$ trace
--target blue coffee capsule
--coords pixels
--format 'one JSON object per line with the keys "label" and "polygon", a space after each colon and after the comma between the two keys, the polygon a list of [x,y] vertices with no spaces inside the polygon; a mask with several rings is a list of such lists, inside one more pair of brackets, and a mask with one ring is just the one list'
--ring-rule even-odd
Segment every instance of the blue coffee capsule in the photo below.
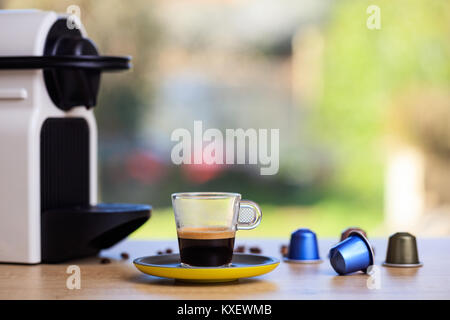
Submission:
{"label": "blue coffee capsule", "polygon": [[317,263],[321,261],[319,254],[317,238],[315,233],[308,229],[304,228],[294,231],[291,235],[290,242],[288,252],[288,256],[285,260],[286,262],[303,263]]}
{"label": "blue coffee capsule", "polygon": [[341,275],[352,273],[358,271],[362,271],[366,272],[368,267],[373,264],[374,256],[371,245],[361,231],[352,231],[347,238],[334,246],[330,250],[329,256],[331,265],[336,272]]}

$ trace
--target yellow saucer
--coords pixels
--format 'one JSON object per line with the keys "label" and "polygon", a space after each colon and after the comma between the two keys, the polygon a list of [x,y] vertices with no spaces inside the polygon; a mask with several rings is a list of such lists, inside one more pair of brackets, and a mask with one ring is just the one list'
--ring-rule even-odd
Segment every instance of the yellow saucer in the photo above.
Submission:
{"label": "yellow saucer", "polygon": [[280,263],[278,259],[259,255],[249,254],[234,254],[231,267],[181,267],[179,254],[170,254],[168,255],[160,255],[137,258],[133,262],[137,269],[146,274],[154,276],[193,282],[220,282],[233,281],[242,278],[247,278],[265,274],[276,268]]}

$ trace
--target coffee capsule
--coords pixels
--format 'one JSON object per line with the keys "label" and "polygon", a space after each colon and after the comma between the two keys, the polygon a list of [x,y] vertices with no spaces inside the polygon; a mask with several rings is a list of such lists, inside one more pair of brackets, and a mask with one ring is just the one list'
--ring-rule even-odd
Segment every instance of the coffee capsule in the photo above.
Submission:
{"label": "coffee capsule", "polygon": [[423,265],[419,260],[416,239],[412,234],[405,232],[399,232],[394,234],[389,237],[386,259],[383,265],[390,267],[419,267]]}
{"label": "coffee capsule", "polygon": [[352,273],[358,271],[366,272],[368,267],[374,263],[374,257],[371,245],[362,232],[358,231],[352,231],[346,239],[332,247],[329,254],[331,265],[336,272],[341,275]]}
{"label": "coffee capsule", "polygon": [[[341,236],[339,242],[341,242],[347,238],[349,238],[348,237],[352,231],[358,231],[362,233],[366,238],[368,238],[366,233],[363,229],[356,227],[350,227],[342,231]],[[330,253],[328,253],[328,258],[330,258]],[[374,252],[373,248],[372,249]]]}
{"label": "coffee capsule", "polygon": [[312,231],[305,228],[294,231],[291,235],[287,258],[285,258],[285,262],[304,263],[318,263],[322,261],[319,255],[318,244],[316,234]]}
{"label": "coffee capsule", "polygon": [[342,231],[340,241],[346,240],[345,239],[349,236],[352,231],[357,231],[361,232],[367,239],[367,235],[366,233],[363,229],[356,227],[350,227]]}
{"label": "coffee capsule", "polygon": [[[358,231],[362,233],[366,238],[367,240],[368,238],[367,234],[363,229],[356,227],[350,227],[342,231],[340,241],[346,240],[345,239],[349,236],[352,231]],[[375,249],[372,245],[372,251],[374,254],[375,256]]]}

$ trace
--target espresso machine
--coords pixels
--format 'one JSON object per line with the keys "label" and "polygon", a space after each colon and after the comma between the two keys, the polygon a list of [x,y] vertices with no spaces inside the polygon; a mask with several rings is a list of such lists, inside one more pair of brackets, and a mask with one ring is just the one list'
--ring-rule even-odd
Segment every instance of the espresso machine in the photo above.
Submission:
{"label": "espresso machine", "polygon": [[95,105],[102,72],[130,69],[130,57],[103,56],[99,54],[94,42],[89,39],[81,23],[73,17],[59,15],[55,13],[36,10],[0,10],[0,263],[21,263],[25,264],[54,263],[95,254],[123,239],[149,219],[151,210],[150,205],[97,203],[97,129],[93,109]]}

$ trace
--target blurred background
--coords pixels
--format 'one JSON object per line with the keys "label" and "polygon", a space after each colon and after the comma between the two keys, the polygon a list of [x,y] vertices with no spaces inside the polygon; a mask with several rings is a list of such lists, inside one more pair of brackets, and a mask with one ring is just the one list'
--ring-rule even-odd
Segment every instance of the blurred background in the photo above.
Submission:
{"label": "blurred background", "polygon": [[[354,0],[350,1],[314,0],[142,0],[54,1],[0,0],[0,9],[33,8],[65,12],[70,5],[80,6],[82,20],[90,37],[104,54],[133,56],[133,69],[126,73],[104,77],[96,113],[99,130],[100,199],[106,202],[136,202],[153,204],[154,210],[150,221],[131,236],[138,238],[170,238],[176,235],[170,200],[170,193],[182,191],[224,191],[237,192],[261,205],[264,214],[262,224],[255,230],[240,233],[240,237],[288,237],[290,232],[300,227],[312,228],[319,236],[337,237],[344,228],[354,225],[363,228],[372,236],[383,236],[395,231],[409,231],[421,236],[450,236],[450,2],[446,0]],[[173,165],[170,156],[172,147],[171,132],[177,128],[193,129],[194,120],[202,120],[204,128],[280,129],[280,171],[274,176],[261,176],[257,165]],[[366,24],[371,14],[365,11],[371,4],[380,7],[381,29],[370,30]]]}

